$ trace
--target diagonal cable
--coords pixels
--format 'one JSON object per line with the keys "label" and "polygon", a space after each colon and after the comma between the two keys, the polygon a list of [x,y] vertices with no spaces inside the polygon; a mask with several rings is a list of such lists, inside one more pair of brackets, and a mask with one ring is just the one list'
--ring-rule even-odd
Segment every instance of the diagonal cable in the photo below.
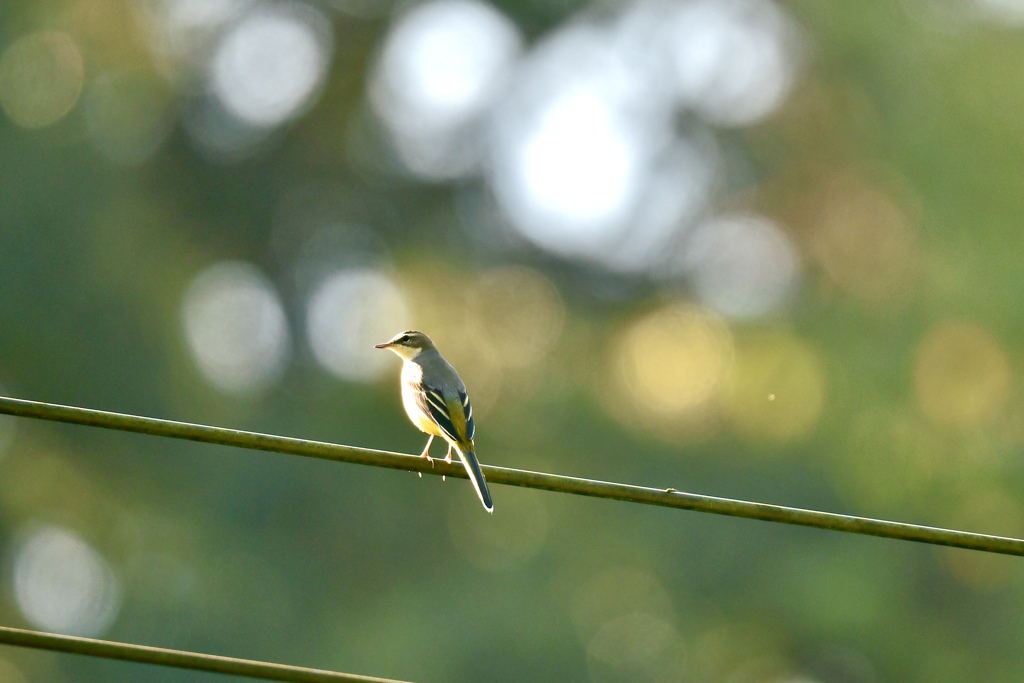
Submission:
{"label": "diagonal cable", "polygon": [[118,642],[71,636],[0,626],[0,643],[17,646],[157,665],[293,683],[403,683],[395,680],[251,660]]}
{"label": "diagonal cable", "polygon": [[[654,488],[484,465],[483,470],[489,482],[494,483],[746,518],[1003,554],[1024,556],[1024,540],[941,528],[682,492],[671,488]],[[431,463],[417,456],[286,437],[17,399],[0,397],[0,413],[196,441],[446,476],[467,477],[461,465],[436,460]]]}

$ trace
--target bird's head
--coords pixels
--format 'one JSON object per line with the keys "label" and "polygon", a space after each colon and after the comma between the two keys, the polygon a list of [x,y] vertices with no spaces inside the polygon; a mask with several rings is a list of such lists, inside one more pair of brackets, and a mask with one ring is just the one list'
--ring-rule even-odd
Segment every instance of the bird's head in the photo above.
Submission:
{"label": "bird's head", "polygon": [[384,343],[375,345],[375,348],[386,349],[391,350],[404,359],[408,360],[414,358],[424,351],[435,348],[433,342],[422,332],[410,330],[397,334],[390,340]]}

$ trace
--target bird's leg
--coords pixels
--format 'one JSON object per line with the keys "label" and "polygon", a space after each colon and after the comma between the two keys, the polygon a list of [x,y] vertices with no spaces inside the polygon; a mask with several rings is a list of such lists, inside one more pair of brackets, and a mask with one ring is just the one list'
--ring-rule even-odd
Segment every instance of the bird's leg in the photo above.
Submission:
{"label": "bird's leg", "polygon": [[[427,461],[431,463],[431,466],[433,466],[433,461],[429,454],[429,449],[432,443],[434,435],[429,435],[428,440],[420,456],[427,459]],[[422,478],[422,472],[418,473],[420,478]]]}
{"label": "bird's leg", "polygon": [[[452,448],[453,448],[451,444],[449,444],[447,453],[445,457],[445,462],[450,464],[452,461]],[[446,476],[442,475],[442,481],[446,481]]]}
{"label": "bird's leg", "polygon": [[432,460],[429,455],[429,449],[432,443],[434,435],[429,435],[425,446],[423,450],[419,456],[425,458],[429,461],[433,461]]}

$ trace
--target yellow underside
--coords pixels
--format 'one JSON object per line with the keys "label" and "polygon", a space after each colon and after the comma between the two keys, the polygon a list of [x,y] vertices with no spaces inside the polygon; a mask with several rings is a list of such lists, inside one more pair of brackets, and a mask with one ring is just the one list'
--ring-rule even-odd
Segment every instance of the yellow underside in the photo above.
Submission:
{"label": "yellow underside", "polygon": [[431,435],[446,438],[446,436],[437,424],[427,417],[421,412],[417,410],[417,414],[414,416],[410,414],[411,419],[417,428],[421,431]]}
{"label": "yellow underside", "polygon": [[438,425],[426,415],[422,412],[414,400],[403,400],[404,407],[410,419],[419,430],[430,435],[445,438],[445,435]]}

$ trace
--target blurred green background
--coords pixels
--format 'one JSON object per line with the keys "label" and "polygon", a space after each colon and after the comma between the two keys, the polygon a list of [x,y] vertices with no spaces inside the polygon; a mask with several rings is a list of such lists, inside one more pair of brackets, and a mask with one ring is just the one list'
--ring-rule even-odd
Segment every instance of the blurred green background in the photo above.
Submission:
{"label": "blurred green background", "polygon": [[[1017,0],[916,0],[846,3],[686,0],[517,2],[328,0],[50,0],[4,2],[0,18],[0,386],[11,396],[414,453],[424,442],[400,409],[397,358],[370,347],[411,326],[428,332],[465,378],[476,407],[478,456],[487,463],[1015,536],[1024,535],[1022,242],[1024,131],[1024,5]],[[0,421],[0,623],[416,681],[882,682],[1017,681],[1024,666],[1022,560],[494,486],[495,515],[484,514],[467,482],[7,418]],[[0,682],[202,680],[205,675],[7,648],[0,650]]]}

